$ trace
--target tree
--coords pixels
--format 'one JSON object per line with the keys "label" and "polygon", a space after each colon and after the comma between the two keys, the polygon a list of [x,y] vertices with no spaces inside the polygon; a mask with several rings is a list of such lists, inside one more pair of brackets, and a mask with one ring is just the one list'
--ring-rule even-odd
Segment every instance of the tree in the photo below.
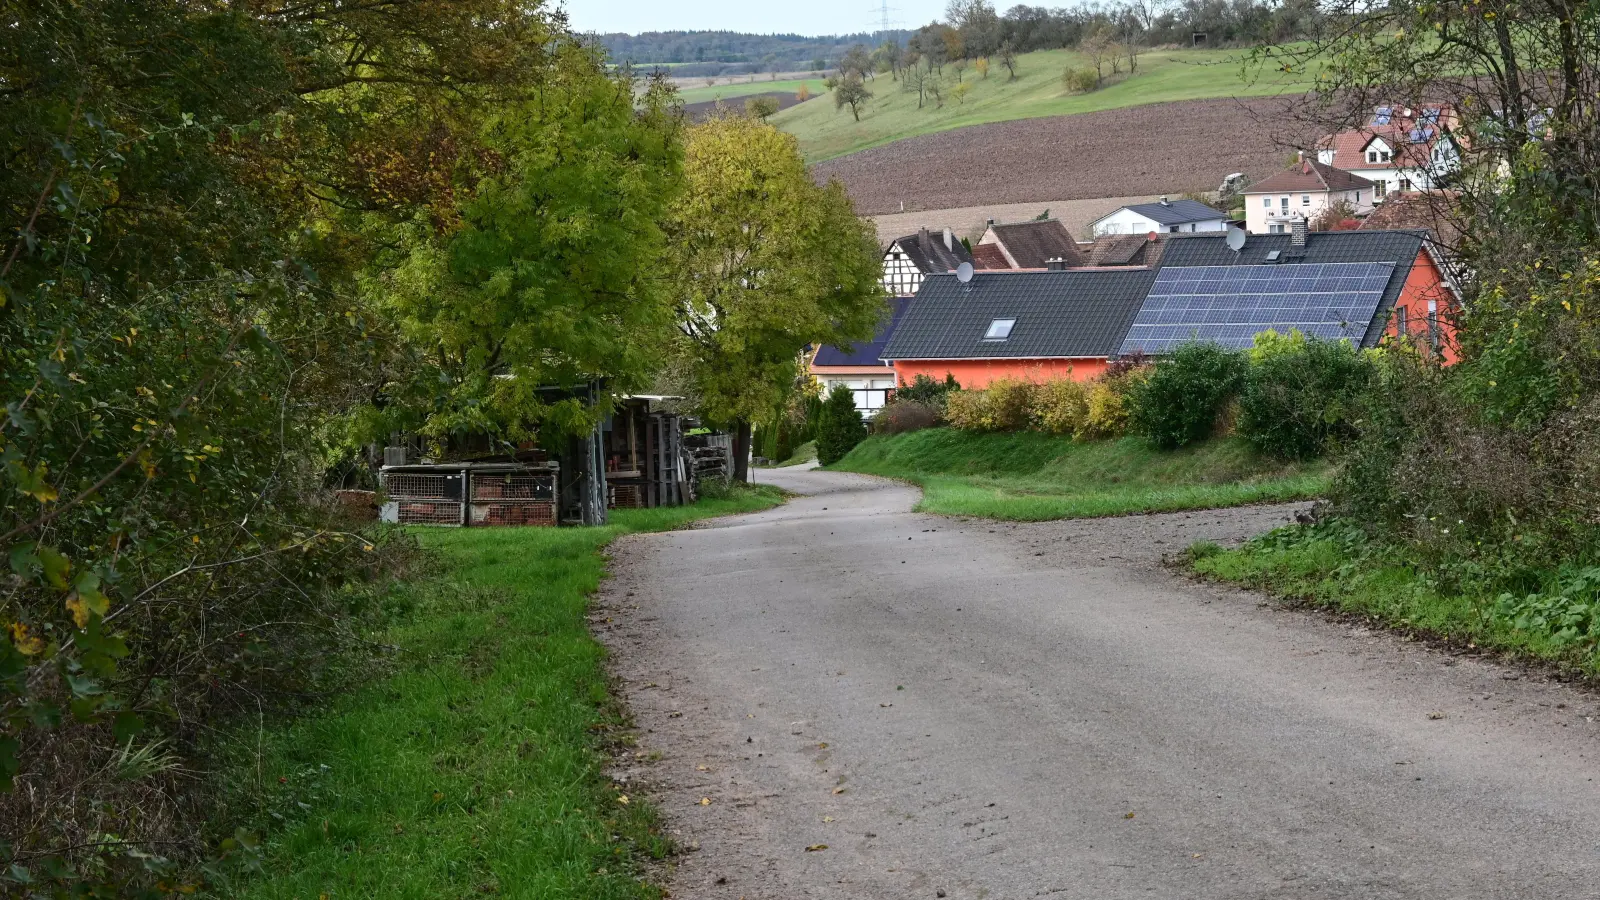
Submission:
{"label": "tree", "polygon": [[919,56],[913,56],[908,65],[902,83],[905,90],[916,93],[918,97],[918,110],[924,107],[928,85],[934,81],[934,77],[929,68]]}
{"label": "tree", "polygon": [[1001,45],[1000,52],[1000,57],[1001,65],[1007,69],[1008,73],[1008,82],[1018,80],[1016,56],[1011,44],[1007,42]]}
{"label": "tree", "polygon": [[964,105],[965,100],[971,90],[972,86],[970,83],[960,83],[952,88],[951,95],[959,104]]}
{"label": "tree", "polygon": [[1105,78],[1104,68],[1106,63],[1115,59],[1116,51],[1116,42],[1114,33],[1109,26],[1103,25],[1083,39],[1079,47],[1080,52],[1089,57],[1095,68],[1097,87]]}
{"label": "tree", "polygon": [[997,50],[1001,39],[1002,22],[990,0],[951,0],[947,8],[946,19],[949,24],[960,36],[963,55],[970,57],[986,57]]}
{"label": "tree", "polygon": [[974,67],[982,79],[986,80],[990,69],[990,60],[986,57],[980,57],[974,63]]}
{"label": "tree", "polygon": [[771,116],[776,114],[779,110],[779,104],[777,98],[769,96],[758,96],[747,100],[745,106],[745,113],[764,122]]}
{"label": "tree", "polygon": [[834,91],[836,109],[849,106],[856,122],[860,121],[860,109],[873,95],[863,82],[859,76],[852,75],[839,82]]}
{"label": "tree", "polygon": [[904,50],[896,40],[885,40],[874,52],[874,63],[879,71],[888,71],[891,75],[892,80],[898,80],[900,69],[903,63],[904,55]]}
{"label": "tree", "polygon": [[848,386],[835,383],[825,399],[817,432],[817,456],[819,464],[830,465],[840,460],[866,437],[866,425],[856,405],[853,392]]}
{"label": "tree", "polygon": [[873,76],[874,68],[872,57],[867,48],[861,44],[852,45],[841,59],[838,68],[839,78],[843,80],[853,77],[859,80],[864,80]]}
{"label": "tree", "polygon": [[819,187],[811,178],[793,137],[749,118],[721,116],[690,129],[685,166],[685,188],[669,215],[669,258],[663,269],[678,303],[676,318],[681,336],[674,351],[681,362],[683,386],[704,418],[736,430],[736,478],[745,479],[751,422],[771,419],[793,387],[801,349],[808,344],[838,344],[870,338],[885,308],[879,248],[871,226],[855,216],[847,195],[837,183]]}

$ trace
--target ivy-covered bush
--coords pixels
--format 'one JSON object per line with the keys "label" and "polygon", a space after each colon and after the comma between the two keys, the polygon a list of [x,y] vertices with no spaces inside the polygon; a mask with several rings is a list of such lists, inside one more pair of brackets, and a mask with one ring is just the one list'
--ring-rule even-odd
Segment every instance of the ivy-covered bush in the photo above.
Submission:
{"label": "ivy-covered bush", "polygon": [[1216,432],[1219,419],[1232,399],[1237,396],[1243,384],[1248,362],[1242,354],[1229,351],[1213,343],[1194,342],[1182,345],[1151,367],[1148,376],[1135,384],[1128,395],[1130,428],[1161,448],[1172,449],[1208,439]]}
{"label": "ivy-covered bush", "polygon": [[1239,400],[1238,433],[1259,451],[1281,457],[1303,459],[1319,456],[1355,438],[1365,396],[1373,381],[1374,368],[1371,359],[1349,343],[1308,339],[1294,331],[1287,339],[1270,332],[1258,337]]}

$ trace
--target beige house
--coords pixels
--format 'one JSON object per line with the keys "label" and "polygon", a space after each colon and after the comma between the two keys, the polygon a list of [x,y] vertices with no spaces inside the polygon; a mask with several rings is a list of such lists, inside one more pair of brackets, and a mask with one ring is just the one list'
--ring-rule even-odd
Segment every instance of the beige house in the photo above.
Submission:
{"label": "beige house", "polygon": [[1247,232],[1258,234],[1290,232],[1293,219],[1301,217],[1314,222],[1328,207],[1341,203],[1347,203],[1355,214],[1364,215],[1373,209],[1375,184],[1367,179],[1323,163],[1303,159],[1287,170],[1278,173],[1252,186],[1244,192]]}

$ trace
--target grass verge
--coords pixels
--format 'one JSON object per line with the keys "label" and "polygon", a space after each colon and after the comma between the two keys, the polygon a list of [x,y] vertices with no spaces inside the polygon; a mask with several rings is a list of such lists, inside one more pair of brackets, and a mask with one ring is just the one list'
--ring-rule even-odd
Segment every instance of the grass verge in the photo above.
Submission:
{"label": "grass verge", "polygon": [[[771,119],[776,126],[797,136],[807,161],[814,163],[910,137],[973,125],[1036,117],[1082,113],[1171,101],[1300,93],[1315,86],[1317,72],[1285,74],[1247,69],[1248,52],[1235,50],[1186,50],[1146,51],[1139,56],[1137,74],[1118,78],[1101,89],[1085,94],[1067,93],[1060,80],[1066,67],[1093,66],[1088,58],[1072,50],[1049,50],[1018,55],[1017,79],[1013,82],[995,59],[986,79],[969,69],[961,76],[969,94],[958,100],[952,97],[941,106],[925,101],[919,109],[917,96],[883,74],[868,83],[873,94],[857,122],[849,110],[837,110],[829,94],[819,91],[816,98],[783,111]],[[953,65],[947,65],[944,81],[947,97],[957,81]]]}
{"label": "grass verge", "polygon": [[1285,600],[1363,618],[1460,649],[1492,652],[1523,661],[1537,661],[1592,680],[1600,673],[1600,653],[1589,629],[1574,626],[1587,617],[1594,598],[1593,576],[1577,572],[1545,572],[1513,593],[1480,577],[1446,577],[1421,569],[1401,550],[1372,542],[1358,529],[1334,522],[1310,526],[1292,526],[1269,533],[1232,551],[1205,542],[1188,548],[1189,563],[1196,574],[1269,592]]}
{"label": "grass verge", "polygon": [[1157,451],[1137,437],[1089,444],[1037,433],[977,434],[944,428],[869,438],[832,468],[909,480],[924,488],[920,512],[1028,521],[1223,507],[1314,498],[1327,489],[1329,470],[1327,463],[1283,463],[1257,456],[1241,439],[1220,439],[1198,447],[1169,452]]}
{"label": "grass verge", "polygon": [[431,898],[483,895],[526,898],[643,898],[661,894],[639,876],[642,857],[661,857],[669,847],[647,805],[623,799],[604,776],[606,735],[624,725],[603,671],[604,652],[585,626],[589,598],[604,574],[603,548],[622,533],[672,529],[699,518],[760,510],[781,501],[780,491],[756,486],[685,508],[621,511],[603,528],[417,530],[418,540],[441,562],[440,574],[397,588],[374,643],[394,648],[385,671],[311,716],[239,736],[237,797],[248,797],[268,836],[263,874],[239,885],[231,896],[246,898]]}

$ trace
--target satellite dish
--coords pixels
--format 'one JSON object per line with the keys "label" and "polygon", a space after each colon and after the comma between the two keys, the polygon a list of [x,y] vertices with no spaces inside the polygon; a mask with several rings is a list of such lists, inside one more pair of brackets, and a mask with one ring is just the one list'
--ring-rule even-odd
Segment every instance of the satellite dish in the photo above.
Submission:
{"label": "satellite dish", "polygon": [[963,284],[969,283],[974,276],[974,268],[972,264],[967,262],[963,262],[956,268],[956,276],[959,282]]}
{"label": "satellite dish", "polygon": [[1226,239],[1227,247],[1231,250],[1237,252],[1243,249],[1247,239],[1247,235],[1245,231],[1236,227],[1230,227],[1227,232]]}

